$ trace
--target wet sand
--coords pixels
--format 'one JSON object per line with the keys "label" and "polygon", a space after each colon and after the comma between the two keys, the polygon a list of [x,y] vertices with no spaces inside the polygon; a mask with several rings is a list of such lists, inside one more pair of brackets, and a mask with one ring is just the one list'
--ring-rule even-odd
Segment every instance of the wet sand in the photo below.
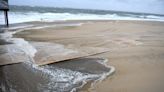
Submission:
{"label": "wet sand", "polygon": [[[3,92],[76,92],[81,89],[81,87],[90,81],[94,82],[94,80],[100,80],[110,75],[110,73],[108,74],[105,73],[109,73],[107,72],[112,71],[110,67],[104,67],[104,65],[98,62],[104,62],[104,59],[98,58],[82,58],[80,59],[76,59],[59,63],[55,63],[50,65],[40,66],[36,66],[29,62],[16,64],[11,65],[3,66],[0,67],[0,91]],[[92,66],[94,67],[89,67]]]}
{"label": "wet sand", "polygon": [[[74,47],[73,45],[67,46],[61,44],[48,42],[31,41],[27,41],[23,38],[17,37],[13,37],[13,35],[24,30],[39,29],[50,27],[54,27],[54,25],[33,24],[32,26],[27,24],[23,25],[19,24],[15,26],[7,28],[2,28],[3,32],[0,35],[1,42],[0,49],[0,92],[75,92],[80,91],[82,87],[88,83],[91,85],[104,79],[112,74],[115,70],[113,66],[106,65],[107,59],[99,58],[78,58],[80,57],[89,56],[95,54],[101,53],[105,51],[106,53],[106,50],[102,48],[88,47]],[[75,26],[79,26],[79,24],[72,24],[69,23],[65,24],[60,24],[59,26],[55,26],[59,28],[65,28]],[[49,62],[49,65],[39,66],[38,62],[45,63]],[[62,60],[62,62],[58,62],[55,60]],[[66,59],[70,59],[64,62]]]}
{"label": "wet sand", "polygon": [[[142,21],[70,21],[70,23],[84,23],[80,26],[75,26],[59,27],[53,26],[54,24],[58,25],[62,23],[51,23],[52,26],[50,27],[35,29],[26,30],[22,32],[17,33],[14,37],[21,37],[30,42],[32,41],[41,42],[48,42],[61,44],[66,46],[71,45],[77,46],[82,46],[101,47],[110,49],[110,51],[106,53],[101,54],[87,57],[90,58],[104,58],[108,59],[108,64],[115,67],[116,71],[112,76],[110,76],[101,82],[95,84],[94,87],[87,86],[81,90],[84,92],[141,92],[164,92],[164,72],[163,74],[164,66],[164,23],[160,22]],[[63,23],[69,23],[69,21]]]}

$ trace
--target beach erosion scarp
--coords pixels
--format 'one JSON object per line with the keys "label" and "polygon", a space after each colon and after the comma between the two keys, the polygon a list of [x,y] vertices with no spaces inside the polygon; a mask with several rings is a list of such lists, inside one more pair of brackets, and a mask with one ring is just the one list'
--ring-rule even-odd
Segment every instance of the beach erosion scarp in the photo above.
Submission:
{"label": "beach erosion scarp", "polygon": [[[97,53],[91,50],[91,54],[81,55],[81,54],[75,57],[68,58],[62,60],[66,60],[69,59],[68,61],[62,62],[57,63],[51,62],[52,64],[43,66],[38,66],[35,62],[35,58],[34,58],[37,53],[37,49],[43,48],[46,50],[41,50],[39,53],[40,56],[37,57],[38,60],[42,60],[43,58],[46,62],[46,57],[50,57],[51,55],[51,61],[54,59],[54,62],[55,62],[55,55],[58,57],[63,58],[61,56],[57,54],[57,53],[61,53],[62,55],[65,51],[66,52],[64,55],[77,53],[77,51],[72,50],[68,49],[64,49],[63,45],[53,43],[45,42],[27,41],[23,39],[25,38],[17,38],[12,36],[17,33],[26,30],[35,29],[40,29],[48,27],[54,27],[52,26],[47,26],[43,27],[43,26],[27,25],[12,27],[8,28],[4,28],[3,31],[0,36],[3,41],[3,42],[0,49],[1,51],[1,57],[0,55],[1,61],[0,74],[2,75],[0,79],[0,90],[3,92],[9,91],[24,92],[34,91],[36,92],[55,91],[59,92],[68,91],[73,92],[78,90],[86,84],[87,82],[92,81],[92,84],[93,82],[98,80],[102,80],[114,72],[115,68],[111,66],[107,66],[105,63],[106,59],[100,58],[88,58],[72,59],[75,58],[87,56],[94,54],[96,54]],[[69,24],[68,26],[80,26],[76,24],[74,25],[73,25]],[[98,51],[98,53],[103,52],[108,50],[103,50],[105,51]],[[55,49],[58,52],[56,53],[55,53]]]}

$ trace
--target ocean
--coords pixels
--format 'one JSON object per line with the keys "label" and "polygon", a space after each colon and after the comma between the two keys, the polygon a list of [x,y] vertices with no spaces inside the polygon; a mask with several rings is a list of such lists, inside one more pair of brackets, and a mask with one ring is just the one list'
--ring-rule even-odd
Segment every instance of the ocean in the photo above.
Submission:
{"label": "ocean", "polygon": [[[164,21],[164,15],[156,14],[140,13],[124,12],[116,11],[98,10],[80,9],[62,8],[57,8],[43,7],[39,7],[21,6],[12,6],[14,5],[10,6],[9,17],[9,22],[10,24],[17,23],[27,22],[36,21],[43,21],[50,22],[57,21],[74,20],[138,20],[155,21]],[[0,24],[4,24],[4,17],[3,12],[0,12]]]}

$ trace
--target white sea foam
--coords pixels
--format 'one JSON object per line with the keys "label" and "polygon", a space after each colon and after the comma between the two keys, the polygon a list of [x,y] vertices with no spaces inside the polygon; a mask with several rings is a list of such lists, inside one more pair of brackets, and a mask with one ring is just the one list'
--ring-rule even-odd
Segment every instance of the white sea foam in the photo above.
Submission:
{"label": "white sea foam", "polygon": [[20,49],[27,55],[31,57],[34,57],[36,52],[37,52],[35,48],[33,46],[23,39],[19,38],[12,38],[7,40],[9,41],[7,42],[11,42],[14,43],[16,47]]}
{"label": "white sea foam", "polygon": [[[8,22],[13,23],[18,23],[34,21],[43,21],[50,22],[57,21],[74,20],[138,20],[155,21],[164,21],[164,17],[160,16],[151,15],[143,16],[142,18],[142,14],[140,17],[136,17],[128,15],[126,16],[122,16],[115,14],[107,14],[103,15],[91,14],[79,14],[63,13],[47,13],[49,12],[45,13],[31,12],[23,12],[25,13],[19,12],[10,12],[9,15],[9,19],[10,21]],[[4,24],[3,14],[1,12],[0,15],[0,24]]]}
{"label": "white sea foam", "polygon": [[[9,28],[3,33],[0,34],[0,39],[3,39],[7,41],[8,42],[14,43],[11,45],[14,45],[14,48],[10,47],[10,44],[8,47],[6,44],[6,46],[8,49],[9,54],[11,50],[11,54],[13,50],[14,52],[14,49],[19,49],[19,51],[23,51],[24,53],[30,57],[34,57],[36,52],[37,52],[35,48],[30,44],[28,44],[30,43],[26,41],[22,38],[13,38],[13,36],[15,33],[25,30],[23,28],[29,27],[31,27],[31,25],[29,26],[24,26]],[[12,29],[18,29],[16,28],[21,28],[23,29],[20,29],[16,31],[7,31],[7,30]]]}
{"label": "white sea foam", "polygon": [[41,84],[38,85],[39,90],[41,90],[45,92],[48,92],[54,90],[58,92],[66,92],[64,91],[76,92],[77,90],[78,89],[83,87],[87,82],[91,80],[96,81],[91,85],[94,86],[94,84],[101,81],[107,77],[108,76],[112,74],[115,70],[115,68],[111,66],[109,66],[105,63],[109,60],[105,59],[104,58],[104,62],[103,60],[97,61],[94,62],[98,62],[100,64],[105,65],[103,66],[110,69],[107,73],[107,71],[101,74],[84,73],[81,72],[68,69],[54,67],[52,66],[44,66],[40,67],[34,64],[31,64],[31,62],[26,62],[27,64],[31,66],[31,67],[28,68],[33,69],[35,70],[32,72],[41,72],[44,77],[48,77],[49,78],[49,82],[45,85]]}
{"label": "white sea foam", "polygon": [[109,59],[104,59],[104,61],[98,61],[98,62],[108,68],[110,68],[110,71],[107,73],[103,73],[100,78],[93,83],[92,83],[91,87],[92,85],[92,88],[94,88],[94,84],[98,82],[100,82],[106,78],[108,76],[115,72],[115,67],[111,66],[107,64],[108,60]]}
{"label": "white sea foam", "polygon": [[155,19],[160,19],[162,17],[151,15],[149,15],[145,17],[148,17],[146,18]]}

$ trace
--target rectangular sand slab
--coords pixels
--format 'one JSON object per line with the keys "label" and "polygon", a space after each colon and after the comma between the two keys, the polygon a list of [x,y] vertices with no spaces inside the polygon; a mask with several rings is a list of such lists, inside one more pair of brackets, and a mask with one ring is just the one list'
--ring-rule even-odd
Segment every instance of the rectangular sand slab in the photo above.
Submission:
{"label": "rectangular sand slab", "polygon": [[67,60],[83,57],[93,55],[98,54],[109,51],[109,50],[105,48],[91,47],[80,47],[68,46],[64,46],[59,44],[49,43],[33,43],[33,45],[37,50],[37,52],[34,59],[35,59],[35,63],[38,65],[44,65],[53,63],[62,61]]}

